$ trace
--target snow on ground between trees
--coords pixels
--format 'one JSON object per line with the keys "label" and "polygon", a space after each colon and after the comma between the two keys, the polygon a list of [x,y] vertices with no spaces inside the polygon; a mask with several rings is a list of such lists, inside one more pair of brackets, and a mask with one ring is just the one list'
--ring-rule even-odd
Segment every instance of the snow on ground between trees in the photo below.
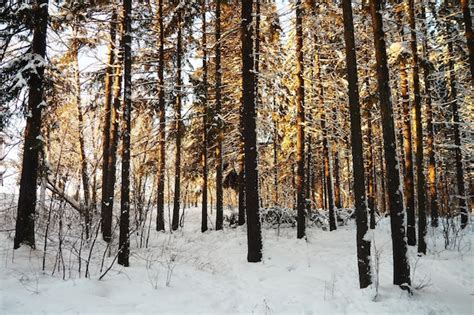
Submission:
{"label": "snow on ground between trees", "polygon": [[[67,270],[69,280],[62,280],[62,273],[50,274],[55,259],[48,258],[45,272],[41,272],[42,256],[42,240],[37,240],[37,250],[32,251],[26,247],[13,251],[12,232],[1,232],[0,314],[25,313],[216,313],[297,313],[314,314],[347,313],[472,314],[474,300],[472,243],[474,230],[465,229],[459,247],[453,250],[444,250],[444,240],[439,227],[435,234],[430,229],[427,237],[429,252],[426,257],[417,258],[415,248],[409,248],[412,282],[415,289],[412,297],[392,284],[392,263],[389,219],[381,219],[374,233],[375,244],[380,255],[380,283],[378,295],[374,302],[375,286],[361,291],[358,286],[355,238],[355,225],[353,221],[333,232],[327,232],[315,227],[308,229],[308,241],[296,239],[296,229],[282,228],[278,237],[276,229],[263,229],[264,248],[263,263],[247,263],[246,231],[244,227],[200,233],[200,207],[186,210],[184,229],[171,235],[151,231],[149,249],[137,249],[132,235],[131,267],[125,269],[116,263],[103,280],[99,280],[99,266],[91,266],[91,279],[78,278],[77,270]],[[113,255],[105,260],[105,267],[109,266],[113,259]],[[99,251],[93,255],[101,256]]]}

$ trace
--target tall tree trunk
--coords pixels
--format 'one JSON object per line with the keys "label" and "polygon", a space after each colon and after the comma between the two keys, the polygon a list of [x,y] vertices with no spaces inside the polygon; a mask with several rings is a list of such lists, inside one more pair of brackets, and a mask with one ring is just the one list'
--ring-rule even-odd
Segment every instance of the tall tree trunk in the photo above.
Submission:
{"label": "tall tree trunk", "polygon": [[[404,54],[400,58],[399,68],[400,72],[400,93],[402,108],[402,118],[403,132],[402,130],[403,139],[402,146],[404,154],[404,194],[406,203],[407,223],[407,243],[412,246],[416,245],[416,230],[414,190],[413,150],[412,145],[412,130],[411,117],[410,98],[408,89],[408,85],[407,58]],[[399,10],[396,15],[399,28],[400,41],[404,44],[404,24],[401,10]],[[403,4],[400,0],[399,5]]]}
{"label": "tall tree trunk", "polygon": [[304,107],[304,80],[303,76],[304,70],[303,45],[303,28],[302,23],[303,9],[301,0],[296,0],[296,60],[297,58],[296,67],[297,84],[296,87],[296,105],[297,117],[296,121],[297,125],[297,142],[296,146],[297,154],[297,172],[296,176],[297,196],[297,238],[299,239],[305,237],[305,210],[306,206],[305,185],[304,142],[305,142],[304,131],[305,118]]}
{"label": "tall tree trunk", "polygon": [[[439,212],[438,203],[436,164],[434,146],[433,109],[431,95],[431,84],[429,64],[426,61],[422,63],[423,67],[424,85],[427,109],[427,153],[429,162],[428,163],[428,183],[429,205],[431,217],[431,224],[434,228],[438,226],[438,216]],[[421,7],[421,18],[423,25],[423,58],[427,60],[428,58],[427,27],[427,22],[424,4]]]}
{"label": "tall tree trunk", "polygon": [[[84,130],[85,126],[81,102],[81,94],[79,62],[78,58],[79,50],[79,43],[77,37],[73,38],[74,70],[76,105],[78,117],[78,128],[79,144],[81,164],[81,170],[82,182],[84,197],[84,209],[83,207],[84,214],[85,232],[87,240],[89,237],[89,232],[91,223],[90,212],[90,190],[89,177],[87,163],[87,157],[85,151],[85,147]],[[75,36],[77,36],[77,32],[74,30]]]}
{"label": "tall tree trunk", "polygon": [[334,198],[335,208],[338,209],[342,208],[341,197],[340,171],[340,161],[339,154],[338,139],[339,135],[338,131],[337,110],[337,103],[333,108],[333,117],[332,140],[332,148],[333,162],[334,168],[333,166],[334,178]]}
{"label": "tall tree trunk", "polygon": [[[122,86],[123,50],[119,49],[115,65],[116,70],[115,71],[113,89],[113,107],[111,115],[111,138],[108,156],[107,187],[103,187],[105,190],[105,202],[103,202],[102,215],[102,233],[104,241],[110,242],[112,238],[112,225],[113,215],[114,197],[116,177],[116,170],[117,152],[119,139],[120,119],[119,115],[120,107]],[[120,36],[123,37],[123,22],[116,23],[119,27],[118,31]],[[122,14],[119,20],[118,18],[117,21],[123,19]]]}
{"label": "tall tree trunk", "polygon": [[104,116],[102,135],[103,142],[102,151],[102,182],[101,205],[101,230],[104,231],[104,222],[106,218],[111,217],[106,215],[108,209],[107,205],[108,201],[109,183],[108,181],[110,165],[109,167],[110,156],[111,138],[112,116],[112,97],[113,91],[112,91],[114,76],[115,48],[117,15],[116,10],[113,9],[110,24],[110,34],[108,52],[108,62],[106,70],[105,83],[105,93]]}
{"label": "tall tree trunk", "polygon": [[203,74],[203,78],[202,82],[203,86],[202,109],[203,107],[202,117],[203,121],[202,148],[201,158],[202,164],[202,174],[203,178],[202,191],[202,201],[201,232],[205,232],[208,228],[207,224],[208,218],[207,211],[208,195],[207,197],[208,187],[208,177],[207,175],[208,171],[207,150],[208,142],[207,138],[208,120],[208,88],[207,86],[208,82],[207,51],[207,40],[206,7],[206,0],[202,0],[202,35],[203,55],[202,60]]}
{"label": "tall tree trunk", "polygon": [[[322,83],[320,54],[319,47],[316,51],[315,62],[317,66],[316,71],[316,77],[318,82],[319,98],[319,102],[321,107],[320,112],[321,110],[320,122],[322,133],[323,155],[323,166],[322,164],[323,172],[323,184],[322,184],[325,197],[325,204],[329,210],[329,223],[331,231],[337,229],[335,215],[334,195],[333,194],[332,177],[330,167],[328,138],[326,124],[326,118],[324,100],[324,88]],[[315,45],[318,45],[318,41],[316,36],[314,36]],[[316,15],[317,14],[314,9],[312,14]]]}
{"label": "tall tree trunk", "polygon": [[419,75],[419,66],[417,46],[416,26],[414,8],[414,0],[408,0],[408,13],[410,29],[410,45],[412,57],[412,70],[413,92],[414,96],[413,100],[414,116],[414,138],[415,150],[416,172],[416,184],[418,217],[418,253],[426,254],[426,244],[425,237],[427,233],[426,226],[426,195],[425,180],[423,160],[423,132],[422,127],[421,104],[420,84]]}
{"label": "tall tree trunk", "polygon": [[216,67],[216,71],[215,75],[216,79],[216,112],[218,135],[216,150],[216,230],[221,230],[223,227],[223,188],[222,183],[223,177],[222,154],[222,144],[224,135],[223,132],[223,123],[221,117],[221,84],[222,79],[221,58],[221,37],[220,14],[221,12],[220,1],[216,1],[216,23],[215,36],[217,45],[216,46],[216,56],[215,61]]}
{"label": "tall tree trunk", "polygon": [[166,114],[165,101],[164,78],[164,40],[163,5],[163,0],[159,0],[158,5],[159,40],[159,63],[158,67],[159,89],[159,109],[158,107],[159,115],[159,157],[157,193],[157,206],[156,231],[165,231],[164,216],[164,194],[165,178],[166,156]]}
{"label": "tall tree trunk", "polygon": [[394,274],[393,275],[393,283],[404,288],[411,285],[410,274],[410,269],[407,257],[407,246],[405,238],[404,213],[402,198],[402,193],[400,189],[400,185],[399,166],[396,153],[397,152],[390,86],[385,40],[385,34],[383,29],[381,0],[370,0],[370,7],[374,37],[374,42],[376,58],[378,87],[382,119],[385,158],[388,176],[389,209],[391,218],[391,224]]}
{"label": "tall tree trunk", "polygon": [[372,282],[370,264],[370,252],[371,244],[365,236],[368,231],[367,216],[367,209],[365,187],[365,182],[362,140],[360,109],[358,87],[357,64],[355,45],[353,20],[351,0],[343,0],[342,5],[343,9],[344,27],[344,34],[346,58],[347,70],[349,102],[351,126],[351,136],[353,167],[353,185],[355,197],[355,205],[357,228],[357,256],[359,275],[359,282],[360,288],[367,288]]}
{"label": "tall tree trunk", "polygon": [[[35,249],[35,222],[36,190],[38,174],[39,154],[42,148],[42,142],[40,137],[41,131],[41,123],[42,109],[44,106],[44,66],[38,66],[31,76],[29,83],[28,108],[29,114],[26,120],[25,134],[19,196],[18,203],[18,208],[14,241],[14,249],[18,248],[23,244],[28,245]],[[34,13],[37,19],[34,28],[31,52],[44,60],[46,52],[46,43],[48,16],[48,0],[37,0],[33,7]]]}
{"label": "tall tree trunk", "polygon": [[472,20],[471,9],[469,0],[461,0],[461,7],[463,15],[464,22],[465,28],[465,34],[468,50],[470,67],[471,77],[471,84],[474,88],[474,34],[472,30]]}
{"label": "tall tree trunk", "polygon": [[367,122],[367,132],[368,150],[367,161],[368,159],[367,172],[368,178],[367,182],[368,194],[368,206],[370,214],[370,228],[374,230],[376,226],[376,222],[375,213],[376,212],[375,205],[375,172],[373,147],[374,145],[372,137],[373,137],[372,130],[372,124],[371,109],[367,103],[366,105],[365,114]]}
{"label": "tall tree trunk", "polygon": [[[448,65],[450,88],[450,100],[452,105],[453,123],[454,134],[455,154],[456,177],[457,185],[457,193],[459,201],[458,205],[461,216],[461,226],[463,229],[467,226],[468,220],[468,215],[466,205],[465,193],[464,172],[462,162],[460,122],[457,96],[456,77],[454,64],[453,41],[448,39]],[[454,20],[448,20],[446,24],[447,30],[447,34],[453,34],[452,24]],[[449,13],[453,12],[452,4],[450,0],[444,0]]]}
{"label": "tall tree trunk", "polygon": [[336,220],[334,198],[333,183],[333,179],[331,169],[330,160],[329,143],[327,129],[327,123],[325,111],[324,106],[321,113],[321,126],[323,134],[323,164],[325,181],[326,193],[327,200],[329,212],[329,225],[330,231],[337,229]]}
{"label": "tall tree trunk", "polygon": [[182,44],[182,33],[183,11],[180,7],[177,12],[178,16],[177,53],[176,52],[177,64],[176,92],[175,117],[176,147],[175,164],[174,199],[172,221],[172,230],[177,230],[179,225],[180,197],[181,166],[181,118],[182,86],[182,53],[183,49]]}
{"label": "tall tree trunk", "polygon": [[125,267],[129,267],[129,249],[130,245],[129,236],[130,191],[130,160],[131,156],[130,152],[131,148],[131,121],[132,99],[132,93],[131,70],[132,66],[131,51],[131,20],[132,0],[123,0],[123,14],[124,32],[122,35],[122,48],[124,52],[123,93],[123,120],[124,130],[122,134],[122,151],[121,198],[120,227],[119,244],[118,263]]}
{"label": "tall tree trunk", "polygon": [[243,131],[245,151],[245,203],[247,218],[247,227],[248,253],[247,258],[248,262],[260,262],[262,257],[262,245],[261,226],[259,214],[259,199],[258,182],[257,159],[256,119],[255,98],[255,74],[252,70],[254,65],[253,49],[252,4],[253,0],[242,0],[241,9],[241,31],[242,53],[242,92],[243,118],[244,126]]}

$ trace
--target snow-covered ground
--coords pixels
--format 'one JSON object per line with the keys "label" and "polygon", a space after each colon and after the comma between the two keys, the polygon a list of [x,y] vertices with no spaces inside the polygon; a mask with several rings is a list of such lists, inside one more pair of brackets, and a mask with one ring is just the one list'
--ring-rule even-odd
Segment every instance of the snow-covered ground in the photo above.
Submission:
{"label": "snow-covered ground", "polygon": [[[41,271],[42,259],[42,240],[38,239],[38,249],[34,251],[24,248],[12,251],[12,231],[0,232],[0,314],[27,313],[102,313],[114,314],[133,313],[294,313],[317,314],[350,313],[457,314],[473,314],[474,291],[473,282],[474,271],[472,242],[474,238],[474,230],[466,230],[457,249],[444,250],[444,242],[440,227],[436,234],[431,229],[428,237],[429,255],[418,259],[415,248],[410,248],[410,257],[413,287],[416,288],[412,297],[392,284],[392,261],[388,219],[381,220],[373,236],[380,257],[379,270],[380,285],[375,299],[375,286],[364,290],[358,289],[354,221],[332,232],[324,231],[315,227],[308,229],[308,240],[296,240],[296,229],[282,228],[279,236],[274,228],[263,230],[264,258],[262,263],[252,264],[246,262],[246,228],[228,228],[223,231],[200,232],[200,208],[187,209],[184,229],[173,234],[151,231],[149,248],[137,249],[136,242],[132,241],[131,267],[125,268],[115,264],[103,279],[99,280],[99,258],[91,268],[91,279],[78,278],[77,264],[69,270],[65,270],[68,280],[62,280],[63,269],[51,276],[55,253],[48,254],[46,272]],[[65,261],[75,261],[74,255],[65,254]],[[104,269],[109,266],[114,255],[106,259]],[[102,241],[98,241],[98,249],[104,247]]]}

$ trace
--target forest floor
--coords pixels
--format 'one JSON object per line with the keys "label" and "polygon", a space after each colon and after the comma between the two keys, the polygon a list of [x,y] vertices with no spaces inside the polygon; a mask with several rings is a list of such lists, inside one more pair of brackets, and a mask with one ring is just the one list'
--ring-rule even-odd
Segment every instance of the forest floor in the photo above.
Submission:
{"label": "forest floor", "polygon": [[[247,248],[245,227],[229,228],[222,231],[200,232],[200,208],[186,209],[185,227],[174,234],[151,231],[148,248],[137,249],[137,245],[133,239],[130,265],[127,269],[115,263],[102,280],[97,279],[111,263],[114,257],[107,257],[101,274],[99,267],[104,246],[101,240],[97,241],[90,279],[84,278],[84,265],[79,277],[74,251],[64,252],[65,268],[51,275],[56,255],[54,242],[47,257],[46,272],[42,271],[43,246],[39,244],[35,251],[24,247],[13,252],[12,231],[0,232],[0,314],[29,313],[65,314],[92,313],[107,314],[142,313],[250,313],[264,314],[281,313],[330,314],[368,313],[439,314],[473,314],[474,292],[474,252],[472,247],[474,236],[472,225],[456,237],[452,236],[453,247],[445,249],[441,226],[436,230],[430,229],[427,237],[429,252],[426,257],[417,257],[415,248],[410,248],[409,253],[414,294],[410,295],[392,284],[392,263],[389,219],[382,219],[372,234],[379,262],[374,264],[374,274],[379,276],[379,285],[362,290],[358,289],[355,237],[355,225],[353,221],[333,232],[324,231],[318,228],[309,228],[307,240],[297,240],[295,228],[282,228],[278,236],[278,230],[268,228],[263,231],[263,262],[251,264],[246,261]],[[88,249],[84,248],[82,256],[87,257]]]}

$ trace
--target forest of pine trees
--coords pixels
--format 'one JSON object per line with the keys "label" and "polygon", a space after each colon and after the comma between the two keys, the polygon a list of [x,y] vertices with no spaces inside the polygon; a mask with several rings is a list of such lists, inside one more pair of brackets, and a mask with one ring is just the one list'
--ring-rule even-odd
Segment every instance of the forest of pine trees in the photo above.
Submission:
{"label": "forest of pine trees", "polygon": [[[258,263],[265,257],[266,240],[261,231],[270,228],[290,228],[295,238],[317,243],[319,238],[306,239],[313,229],[323,230],[337,240],[341,228],[354,224],[354,263],[358,271],[360,289],[373,285],[377,275],[373,265],[377,252],[371,236],[383,220],[388,222],[391,243],[390,262],[393,266],[392,283],[412,293],[413,270],[407,255],[412,246],[421,258],[431,252],[428,234],[439,229],[445,237],[444,248],[452,247],[453,237],[469,229],[474,193],[473,169],[474,65],[473,5],[467,0],[364,0],[358,1],[272,0],[174,0],[5,0],[0,8],[0,135],[18,147],[18,160],[8,167],[16,170],[13,249],[23,245],[46,252],[53,237],[67,247],[67,236],[79,239],[88,269],[93,246],[103,242],[113,260],[124,267],[133,266],[133,251],[147,247],[150,235],[179,233],[188,223],[189,209],[198,208],[199,226],[195,233],[218,233],[230,229],[242,229],[247,237],[247,262]],[[43,270],[49,268],[43,257]]]}

